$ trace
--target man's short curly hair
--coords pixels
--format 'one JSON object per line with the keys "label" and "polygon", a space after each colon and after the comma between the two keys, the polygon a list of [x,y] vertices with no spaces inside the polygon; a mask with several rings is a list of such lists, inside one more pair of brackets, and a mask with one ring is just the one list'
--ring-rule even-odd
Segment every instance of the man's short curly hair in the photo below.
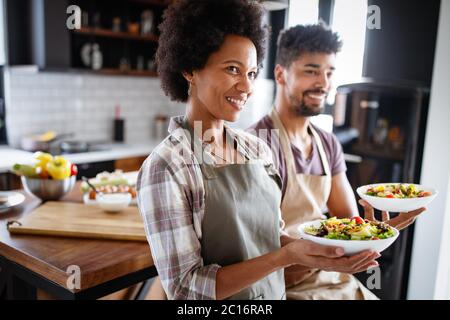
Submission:
{"label": "man's short curly hair", "polygon": [[297,25],[281,32],[278,39],[278,43],[276,63],[286,67],[288,67],[304,53],[325,53],[330,54],[339,52],[342,46],[342,42],[338,34],[333,32],[323,23],[308,25]]}
{"label": "man's short curly hair", "polygon": [[243,0],[177,0],[164,12],[163,21],[159,27],[161,32],[156,57],[157,66],[162,88],[167,96],[176,101],[186,102],[188,98],[188,84],[182,73],[203,69],[210,55],[218,50],[224,42],[224,37],[231,34],[242,36],[251,40],[256,48],[258,65],[261,66],[264,57],[267,33],[267,26],[263,25],[263,19],[264,11],[260,4],[255,1]]}

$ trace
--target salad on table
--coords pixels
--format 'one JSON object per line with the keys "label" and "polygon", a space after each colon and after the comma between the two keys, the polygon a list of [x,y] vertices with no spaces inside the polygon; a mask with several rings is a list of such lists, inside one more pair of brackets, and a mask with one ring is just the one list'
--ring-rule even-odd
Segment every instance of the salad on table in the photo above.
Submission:
{"label": "salad on table", "polygon": [[334,217],[321,221],[319,226],[317,227],[313,225],[307,226],[304,230],[307,234],[328,239],[341,240],[377,240],[390,238],[395,235],[394,229],[385,223],[377,221],[369,221],[358,216],[351,218],[345,218],[341,219]]}

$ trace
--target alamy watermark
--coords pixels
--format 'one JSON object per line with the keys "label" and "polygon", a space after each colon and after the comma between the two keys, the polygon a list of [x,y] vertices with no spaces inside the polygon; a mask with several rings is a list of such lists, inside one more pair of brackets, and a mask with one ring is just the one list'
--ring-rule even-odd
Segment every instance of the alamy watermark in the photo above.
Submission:
{"label": "alamy watermark", "polygon": [[[269,129],[249,130],[245,133],[226,127],[226,134],[234,143],[229,140],[226,142],[221,139],[218,141],[213,140],[216,132],[212,129],[203,130],[202,121],[194,121],[194,125],[192,129],[182,128],[180,123],[176,124],[180,127],[173,131],[170,139],[177,141],[171,143],[171,148],[156,148],[153,152],[172,164],[189,165],[198,164],[215,165],[256,163],[262,160],[265,162],[273,160],[274,165],[278,167],[278,157],[272,157],[281,153],[280,133],[278,129]],[[240,153],[244,157],[239,157],[237,152],[234,152],[235,148]]]}
{"label": "alamy watermark", "polygon": [[81,29],[81,9],[79,6],[75,5],[71,5],[67,7],[66,12],[69,15],[66,21],[66,25],[69,30],[80,29]]}
{"label": "alamy watermark", "polygon": [[376,289],[378,290],[381,289],[381,270],[379,266],[378,267],[374,267],[367,270],[366,272],[369,274],[371,274],[366,280],[366,287],[371,290]]}
{"label": "alamy watermark", "polygon": [[79,266],[77,265],[69,265],[66,270],[66,275],[67,273],[68,277],[66,281],[66,287],[70,290],[77,290],[81,289],[81,270]]}
{"label": "alamy watermark", "polygon": [[[66,21],[66,25],[69,30],[81,29],[81,8],[76,5],[71,5],[66,8],[66,13],[69,14]],[[377,30],[381,29],[381,10],[379,6],[375,5],[370,5],[367,10],[367,14],[366,27],[370,30],[378,29]]]}
{"label": "alamy watermark", "polygon": [[377,29],[377,30],[381,29],[381,10],[379,6],[375,5],[371,5],[369,6],[368,7],[367,14],[366,27],[370,30]]}

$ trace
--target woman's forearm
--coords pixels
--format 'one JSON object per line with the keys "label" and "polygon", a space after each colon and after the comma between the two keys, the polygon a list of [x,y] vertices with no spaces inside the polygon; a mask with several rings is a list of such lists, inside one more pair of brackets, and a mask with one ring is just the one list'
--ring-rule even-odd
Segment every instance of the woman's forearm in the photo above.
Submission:
{"label": "woman's forearm", "polygon": [[252,284],[274,272],[291,264],[289,256],[285,254],[285,250],[282,248],[277,250],[253,259],[220,268],[217,273],[216,278],[216,299],[219,300],[225,299],[252,285]]}
{"label": "woman's forearm", "polygon": [[[299,283],[304,279],[310,274],[311,274],[312,270],[310,267],[308,267],[297,264],[284,268],[284,274],[286,287],[289,287]],[[284,234],[285,235],[281,235],[280,239],[281,245],[282,247],[286,245],[291,242],[295,241],[296,239]]]}

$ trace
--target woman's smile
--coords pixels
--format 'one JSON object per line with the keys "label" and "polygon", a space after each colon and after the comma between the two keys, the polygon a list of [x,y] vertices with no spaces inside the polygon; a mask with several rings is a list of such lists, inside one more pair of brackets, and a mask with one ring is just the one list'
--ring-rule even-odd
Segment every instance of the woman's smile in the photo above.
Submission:
{"label": "woman's smile", "polygon": [[247,101],[247,97],[237,96],[226,96],[225,98],[228,103],[237,110],[240,111],[242,110],[245,105],[246,101]]}

